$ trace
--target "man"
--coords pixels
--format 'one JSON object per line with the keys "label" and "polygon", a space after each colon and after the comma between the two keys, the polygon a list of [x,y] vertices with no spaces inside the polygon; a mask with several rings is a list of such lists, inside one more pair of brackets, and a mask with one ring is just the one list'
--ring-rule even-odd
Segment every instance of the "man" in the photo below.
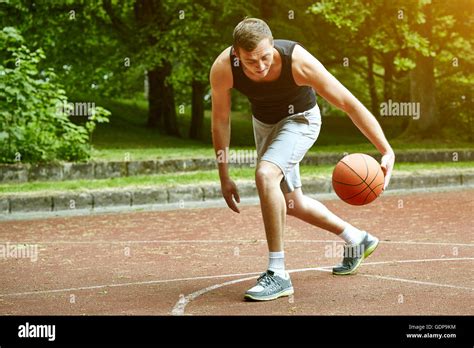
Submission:
{"label": "man", "polygon": [[[354,123],[382,154],[381,165],[385,175],[384,189],[388,186],[395,158],[394,153],[375,117],[341,84],[324,68],[322,64],[299,44],[285,40],[274,40],[269,27],[263,20],[248,17],[237,25],[233,34],[233,46],[226,49],[217,57],[211,69],[210,76],[212,100],[212,128],[213,142],[216,154],[226,150],[230,141],[230,127],[231,89],[235,88],[248,97],[252,107],[254,132],[258,158],[255,177],[269,250],[269,267],[258,279],[257,284],[246,292],[245,299],[264,301],[294,294],[289,274],[285,270],[283,243],[283,233],[287,214],[339,235],[347,244],[347,250],[365,250],[361,253],[346,252],[341,265],[333,269],[333,274],[340,275],[352,274],[357,270],[364,258],[369,256],[378,245],[378,239],[365,231],[361,231],[330,212],[323,204],[303,194],[299,171],[299,163],[318,137],[321,125],[321,118],[314,90],[329,102],[347,113]],[[238,213],[239,194],[236,186],[229,176],[227,162],[218,164],[222,193],[229,208]]]}

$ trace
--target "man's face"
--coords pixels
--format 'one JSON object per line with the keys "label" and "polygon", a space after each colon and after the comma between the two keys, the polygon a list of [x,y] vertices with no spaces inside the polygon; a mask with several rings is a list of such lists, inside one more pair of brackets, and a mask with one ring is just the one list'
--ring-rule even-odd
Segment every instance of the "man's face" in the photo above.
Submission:
{"label": "man's face", "polygon": [[273,45],[269,39],[262,39],[254,50],[250,52],[238,47],[236,54],[244,68],[247,70],[247,73],[256,79],[262,79],[268,74],[271,65],[273,61]]}

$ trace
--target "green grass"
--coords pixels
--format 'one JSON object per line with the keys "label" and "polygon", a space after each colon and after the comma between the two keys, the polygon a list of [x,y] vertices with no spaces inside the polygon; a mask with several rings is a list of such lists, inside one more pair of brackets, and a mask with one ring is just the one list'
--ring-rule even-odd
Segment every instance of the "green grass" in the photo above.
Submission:
{"label": "green grass", "polygon": [[[185,138],[189,130],[190,119],[189,110],[184,114],[178,114],[178,121],[182,138],[171,137],[161,134],[156,130],[146,128],[147,114],[147,105],[145,101],[119,100],[121,101],[104,101],[97,103],[112,111],[111,122],[107,124],[99,124],[92,138],[93,147],[92,160],[99,161],[121,161],[127,159],[133,160],[198,158],[206,157],[210,158],[214,156],[210,130],[210,111],[205,112],[204,126],[205,132],[203,141],[190,140]],[[332,152],[334,153],[375,151],[375,149],[353,124],[348,117],[323,117],[323,124],[321,133],[310,153]],[[383,127],[396,153],[409,150],[458,149],[473,149],[473,144],[456,140],[450,142],[442,142],[437,139],[417,142],[407,142],[403,139],[396,138],[397,130],[400,125],[398,120],[389,120],[384,122]],[[232,123],[231,148],[236,149],[254,149],[253,133],[250,116],[246,113],[240,112],[233,112],[231,118]]]}
{"label": "green grass", "polygon": [[[145,101],[139,102],[135,101],[121,100],[119,101],[100,101],[100,105],[105,107],[111,111],[110,123],[98,125],[92,137],[93,150],[92,155],[92,160],[99,161],[120,161],[126,158],[133,160],[141,160],[171,158],[182,159],[182,158],[213,157],[214,153],[210,131],[207,131],[202,142],[185,138],[189,131],[190,118],[189,111],[185,114],[178,114],[178,121],[182,138],[173,137],[162,134],[155,129],[146,128],[147,116],[147,106]],[[253,135],[249,117],[242,113],[234,112],[232,116],[232,125],[233,133],[232,145],[249,143],[249,139],[253,142]],[[205,112],[204,128],[210,130],[210,111]]]}
{"label": "green grass", "polygon": [[203,147],[180,147],[172,148],[174,147],[164,148],[119,148],[93,149],[92,158],[95,161],[112,161],[137,160],[168,159],[202,158],[212,158],[214,155],[214,151],[211,146],[206,147],[202,146]]}
{"label": "green grass", "polygon": [[[113,161],[134,160],[171,159],[202,158],[214,158],[214,148],[210,145],[201,145],[203,146],[183,147],[149,148],[124,148],[116,149],[112,148],[96,149],[93,152],[93,160],[98,161]],[[450,147],[445,144],[433,144],[429,145],[425,143],[409,144],[396,140],[391,142],[396,154],[411,151],[442,150],[461,150],[466,149],[473,150],[472,144],[466,143],[457,143],[456,146]],[[340,145],[333,145],[319,146],[317,142],[309,151],[308,153],[312,155],[316,155],[320,153],[337,153],[341,154],[345,152],[351,153],[358,152],[377,152],[376,148],[371,143],[362,144]],[[234,150],[254,150],[256,147],[248,146],[237,146],[230,148]]]}
{"label": "green grass", "polygon": [[[208,171],[174,173],[151,176],[140,176],[94,180],[60,181],[62,182],[37,182],[14,184],[0,184],[0,194],[4,194],[24,192],[31,192],[78,191],[87,189],[121,188],[143,186],[170,186],[203,183],[219,183],[219,179],[217,170],[206,170]],[[449,163],[444,162],[440,163],[397,163],[394,170],[403,171],[437,170],[456,169],[474,169],[474,162],[455,162]],[[334,165],[308,166],[302,165],[300,168],[302,177],[307,179],[321,175],[331,175]],[[231,168],[230,173],[233,180],[254,180],[254,168]]]}
{"label": "green grass", "polygon": [[160,134],[156,129],[150,129],[146,127],[147,117],[147,105],[146,101],[120,100],[122,101],[100,101],[98,104],[105,107],[112,112],[109,123],[99,124],[92,137],[92,143],[95,148],[99,150],[104,149],[134,149],[138,150],[143,149],[155,149],[166,148],[170,147],[175,148],[202,147],[202,143],[197,141],[176,138]]}

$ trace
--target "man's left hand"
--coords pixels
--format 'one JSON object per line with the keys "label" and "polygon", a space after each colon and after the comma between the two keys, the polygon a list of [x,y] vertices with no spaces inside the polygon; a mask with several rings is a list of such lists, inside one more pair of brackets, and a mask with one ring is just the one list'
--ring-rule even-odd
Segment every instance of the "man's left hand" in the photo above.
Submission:
{"label": "man's left hand", "polygon": [[385,179],[384,184],[384,189],[383,187],[384,191],[388,185],[391,178],[395,160],[395,154],[392,152],[386,154],[382,156],[381,163],[381,167],[384,173]]}

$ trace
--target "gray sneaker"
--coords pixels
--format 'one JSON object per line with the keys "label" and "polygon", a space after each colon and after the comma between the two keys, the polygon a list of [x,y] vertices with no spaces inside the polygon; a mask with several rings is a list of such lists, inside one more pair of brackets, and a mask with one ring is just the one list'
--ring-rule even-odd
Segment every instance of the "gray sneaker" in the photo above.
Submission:
{"label": "gray sneaker", "polygon": [[252,288],[248,290],[245,294],[245,299],[249,300],[260,301],[265,301],[272,300],[276,299],[280,297],[292,295],[294,292],[290,278],[284,279],[277,275],[271,270],[268,270],[260,276],[257,280],[257,284]]}
{"label": "gray sneaker", "polygon": [[360,266],[365,258],[369,257],[377,247],[380,241],[375,237],[366,232],[365,231],[366,235],[360,244],[346,245],[344,248],[344,257],[342,263],[331,270],[334,275],[347,275],[354,274]]}

